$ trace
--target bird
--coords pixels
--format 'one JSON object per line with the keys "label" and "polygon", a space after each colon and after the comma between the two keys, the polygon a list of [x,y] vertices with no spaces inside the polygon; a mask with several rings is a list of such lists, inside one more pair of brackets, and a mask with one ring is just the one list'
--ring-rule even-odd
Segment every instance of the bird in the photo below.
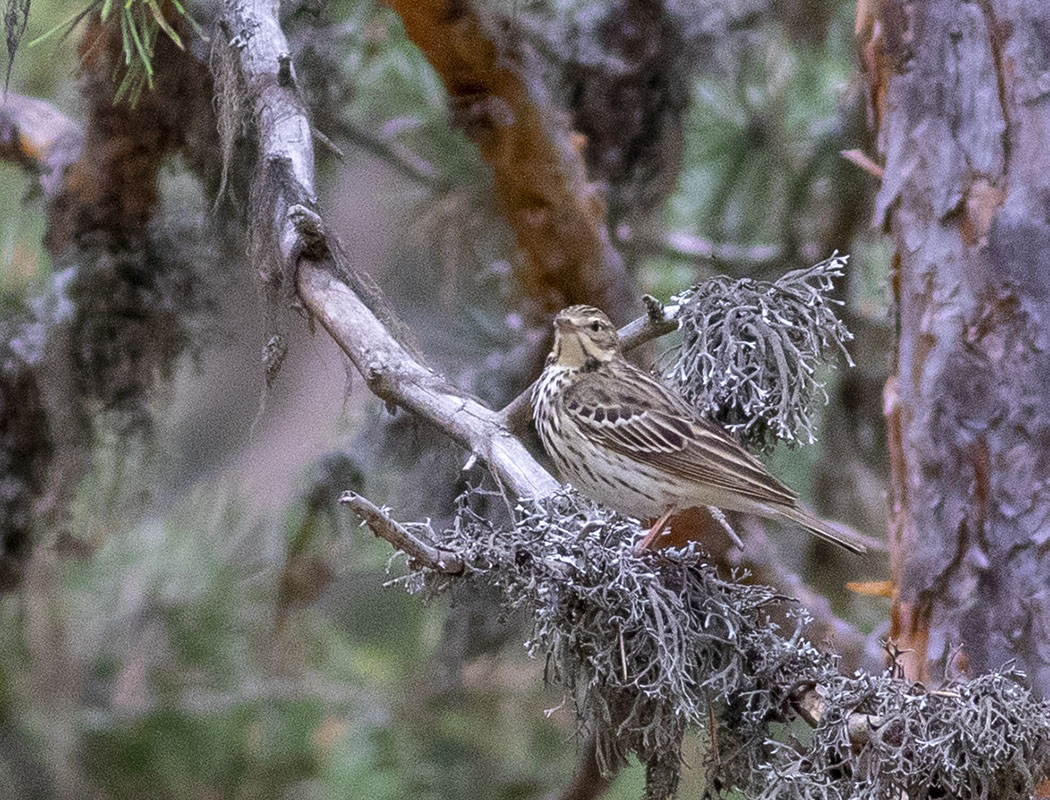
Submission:
{"label": "bird", "polygon": [[798,495],[769,472],[766,467],[718,425],[706,419],[658,379],[624,359],[616,327],[602,310],[589,305],[572,305],[554,316],[555,341],[533,390],[533,421],[544,447],[566,480],[587,496],[629,517],[656,521],[637,549],[649,549],[672,515],[691,508],[705,506],[792,521],[821,538],[856,553],[867,550],[858,535],[836,529],[799,506]]}

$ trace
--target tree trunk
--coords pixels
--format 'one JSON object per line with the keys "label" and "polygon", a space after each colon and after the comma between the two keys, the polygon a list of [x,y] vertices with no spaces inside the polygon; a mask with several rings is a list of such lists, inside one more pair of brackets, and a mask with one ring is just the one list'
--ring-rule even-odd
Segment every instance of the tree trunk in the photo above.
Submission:
{"label": "tree trunk", "polygon": [[893,280],[899,327],[897,370],[886,391],[891,463],[891,569],[895,584],[893,634],[901,648],[913,650],[902,659],[911,677],[935,682],[946,675],[975,674],[1015,661],[1041,695],[1050,696],[1050,265],[1050,11],[1045,0],[881,0],[859,0],[858,21],[885,175],[876,206],[876,220],[890,228],[896,244]]}

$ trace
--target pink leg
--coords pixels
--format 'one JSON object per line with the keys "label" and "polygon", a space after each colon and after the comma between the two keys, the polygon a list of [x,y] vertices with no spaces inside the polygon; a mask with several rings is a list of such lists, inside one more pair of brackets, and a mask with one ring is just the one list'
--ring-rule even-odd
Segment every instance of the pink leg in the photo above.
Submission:
{"label": "pink leg", "polygon": [[636,552],[640,552],[649,549],[655,539],[661,534],[669,519],[675,511],[674,507],[671,507],[658,519],[636,548]]}

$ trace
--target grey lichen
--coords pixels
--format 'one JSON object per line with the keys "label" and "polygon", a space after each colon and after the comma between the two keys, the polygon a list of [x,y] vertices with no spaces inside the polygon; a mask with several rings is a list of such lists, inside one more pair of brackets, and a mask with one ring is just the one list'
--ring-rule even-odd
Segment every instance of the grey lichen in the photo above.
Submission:
{"label": "grey lichen", "polygon": [[761,800],[785,800],[799,798],[932,798],[1018,800],[1031,797],[1038,783],[1046,779],[1050,758],[1050,703],[1034,701],[1021,673],[1006,671],[983,675],[969,681],[953,681],[936,690],[888,676],[859,675],[833,678],[821,687],[825,711],[807,747],[799,749],[778,745],[769,764],[760,765],[758,786],[765,786],[754,795]]}
{"label": "grey lichen", "polygon": [[753,448],[768,448],[780,440],[793,443],[814,441],[813,403],[827,398],[819,371],[837,350],[852,364],[844,344],[853,338],[834,310],[840,302],[829,295],[834,279],[842,276],[848,257],[836,255],[814,266],[790,272],[772,282],[716,277],[696,286],[674,299],[681,304],[678,318],[683,340],[665,377],[699,410],[740,435]]}
{"label": "grey lichen", "polygon": [[[1050,768],[1050,703],[1035,701],[1018,673],[996,673],[934,691],[891,673],[844,675],[837,659],[806,638],[806,611],[771,588],[720,575],[697,549],[635,552],[638,525],[566,491],[553,497],[519,503],[512,527],[497,525],[473,509],[478,495],[464,495],[450,528],[436,533],[428,523],[409,526],[418,537],[462,557],[465,570],[454,575],[414,563],[404,581],[410,589],[431,593],[454,592],[470,580],[498,588],[505,616],[522,609],[534,619],[528,650],[545,663],[547,679],[564,688],[574,704],[581,729],[596,734],[600,764],[609,769],[633,754],[647,764],[651,780],[646,796],[673,797],[684,731],[690,726],[707,734],[706,770],[710,795],[772,798],[1027,797]],[[797,742],[799,720],[807,720],[815,729]]]}

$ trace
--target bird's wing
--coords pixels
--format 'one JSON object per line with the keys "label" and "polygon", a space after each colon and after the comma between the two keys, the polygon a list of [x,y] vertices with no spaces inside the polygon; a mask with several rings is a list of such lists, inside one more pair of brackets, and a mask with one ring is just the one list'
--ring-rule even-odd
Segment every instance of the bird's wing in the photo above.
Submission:
{"label": "bird's wing", "polygon": [[795,507],[797,495],[770,474],[763,465],[717,426],[699,417],[687,403],[646,373],[625,363],[607,366],[619,373],[601,378],[598,373],[583,375],[566,390],[563,400],[566,411],[585,434],[597,443],[631,459],[700,484],[719,488],[746,498],[775,506]]}

